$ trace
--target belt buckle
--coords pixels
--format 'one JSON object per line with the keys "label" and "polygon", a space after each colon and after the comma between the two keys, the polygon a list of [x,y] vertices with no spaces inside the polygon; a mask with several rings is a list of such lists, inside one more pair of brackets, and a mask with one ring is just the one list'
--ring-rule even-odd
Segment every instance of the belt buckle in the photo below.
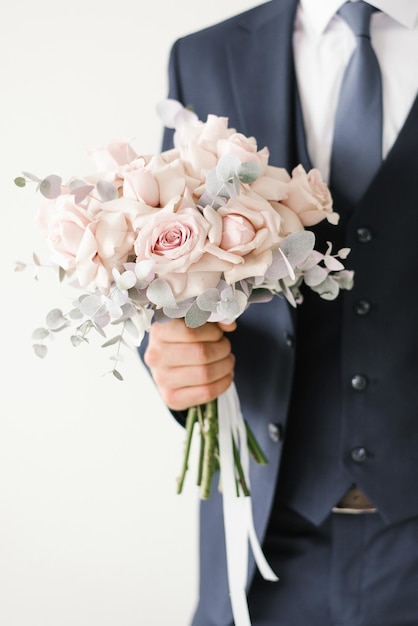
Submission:
{"label": "belt buckle", "polygon": [[337,506],[332,508],[332,513],[343,514],[356,515],[376,513],[378,508],[374,507],[365,508],[361,508],[339,507]]}

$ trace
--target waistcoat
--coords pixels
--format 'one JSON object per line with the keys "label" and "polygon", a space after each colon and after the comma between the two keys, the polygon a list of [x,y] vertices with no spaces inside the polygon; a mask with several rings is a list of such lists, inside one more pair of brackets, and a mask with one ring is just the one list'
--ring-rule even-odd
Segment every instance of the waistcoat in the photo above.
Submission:
{"label": "waistcoat", "polygon": [[[350,246],[351,252],[344,265],[355,270],[354,289],[349,292],[342,292],[334,302],[325,302],[306,288],[302,306],[296,311],[296,362],[289,415],[276,497],[315,523],[320,523],[351,484],[355,482],[378,508],[385,519],[394,522],[410,515],[418,515],[417,474],[413,449],[418,443],[418,342],[416,325],[418,321],[418,298],[414,283],[418,260],[415,236],[418,226],[417,176],[418,160],[418,105],[416,102],[397,141],[368,190],[352,212],[347,209],[337,194],[333,193],[335,210],[341,215],[338,228],[323,223],[315,229],[318,248],[325,252],[327,240],[333,242],[335,252],[342,246]],[[299,106],[295,130],[298,158],[306,167],[310,167]]]}

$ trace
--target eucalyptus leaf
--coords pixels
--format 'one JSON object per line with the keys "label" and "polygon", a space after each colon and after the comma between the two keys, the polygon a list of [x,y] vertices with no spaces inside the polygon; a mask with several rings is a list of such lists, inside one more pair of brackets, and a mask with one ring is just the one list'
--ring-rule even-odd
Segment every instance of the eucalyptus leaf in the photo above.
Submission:
{"label": "eucalyptus leaf", "polygon": [[160,278],[157,278],[148,286],[147,291],[147,296],[150,301],[154,304],[160,307],[177,308],[177,304],[172,290],[169,284],[164,280]]}
{"label": "eucalyptus leaf", "polygon": [[[206,190],[209,195],[213,198],[218,196],[221,192],[223,186],[223,182],[219,180],[215,169],[208,171],[206,179]],[[207,204],[211,204],[208,201]]]}
{"label": "eucalyptus leaf", "polygon": [[216,167],[216,174],[219,180],[225,183],[234,179],[238,175],[237,172],[241,165],[240,159],[236,155],[229,153],[221,157]]}
{"label": "eucalyptus leaf", "polygon": [[69,184],[69,189],[70,193],[74,195],[75,202],[78,203],[82,202],[94,189],[94,186],[80,179],[75,179]]}
{"label": "eucalyptus leaf", "polygon": [[128,290],[135,286],[137,281],[137,277],[135,271],[127,270],[120,275],[116,280],[116,284],[119,290],[124,290],[122,291]]}
{"label": "eucalyptus leaf", "polygon": [[103,313],[106,311],[106,307],[104,306],[100,296],[92,295],[87,295],[80,303],[80,309],[84,315],[91,318],[95,316]]}
{"label": "eucalyptus leaf", "polygon": [[328,273],[325,269],[319,266],[316,266],[304,274],[304,282],[315,291],[318,291],[318,286],[322,284],[327,279]]}
{"label": "eucalyptus leaf", "polygon": [[118,370],[114,369],[113,371],[112,369],[113,376],[120,381],[123,381],[123,377],[122,376]]}
{"label": "eucalyptus leaf", "polygon": [[262,170],[261,166],[258,162],[248,161],[250,162],[245,162],[240,165],[237,171],[238,176],[241,182],[245,184],[249,184],[255,181],[260,175]]}
{"label": "eucalyptus leaf", "polygon": [[212,288],[205,291],[198,296],[196,301],[199,308],[204,311],[208,311],[212,312],[215,311],[220,298],[218,290],[216,288]]}
{"label": "eucalyptus leaf", "polygon": [[29,172],[24,171],[22,173],[25,178],[30,180],[34,182],[40,183],[41,181],[41,179],[37,176]]}
{"label": "eucalyptus leaf", "polygon": [[96,331],[103,337],[106,337],[106,335],[102,328],[99,324],[94,321],[93,322],[93,326]]}
{"label": "eucalyptus leaf", "polygon": [[281,242],[280,247],[292,266],[292,267],[296,267],[305,260],[312,250],[313,250],[315,242],[315,235],[310,231],[303,230],[289,235]]}
{"label": "eucalyptus leaf", "polygon": [[207,322],[211,314],[209,311],[202,311],[198,306],[196,302],[192,304],[185,317],[185,324],[190,328],[196,328],[201,326]]}
{"label": "eucalyptus leaf", "polygon": [[102,348],[108,347],[114,345],[118,343],[122,340],[122,336],[120,335],[118,335],[110,339],[101,345]]}
{"label": "eucalyptus leaf", "polygon": [[332,277],[328,276],[322,283],[311,288],[319,294],[321,298],[330,301],[336,299],[339,293],[339,285]]}
{"label": "eucalyptus leaf", "polygon": [[71,343],[73,346],[74,347],[78,347],[81,343],[86,342],[87,342],[87,339],[82,337],[78,335],[72,335],[70,338]]}
{"label": "eucalyptus leaf", "polygon": [[126,320],[125,327],[127,332],[136,340],[139,338],[139,331],[133,320],[129,318]]}
{"label": "eucalyptus leaf", "polygon": [[234,319],[239,315],[240,311],[240,307],[237,301],[233,299],[229,299],[231,300],[221,302],[219,303],[216,311],[226,319]]}
{"label": "eucalyptus leaf", "polygon": [[77,330],[80,334],[84,336],[90,331],[93,326],[91,320],[87,320],[81,324],[77,329]]}
{"label": "eucalyptus leaf", "polygon": [[51,310],[46,317],[46,324],[49,330],[54,331],[58,331],[62,329],[68,325],[68,321],[64,316],[61,310],[56,308]]}
{"label": "eucalyptus leaf", "polygon": [[116,187],[111,183],[105,180],[101,180],[97,183],[96,187],[102,201],[105,202],[117,199],[119,197],[119,193]]}
{"label": "eucalyptus leaf", "polygon": [[41,341],[45,339],[49,336],[50,332],[47,328],[46,328],[41,327],[34,330],[31,337],[33,341]]}
{"label": "eucalyptus leaf", "polygon": [[45,358],[45,357],[47,354],[47,346],[46,346],[43,344],[34,344],[33,347],[35,354],[40,358]]}
{"label": "eucalyptus leaf", "polygon": [[55,199],[62,194],[61,193],[62,177],[53,174],[48,176],[40,182],[39,186],[39,190],[43,196],[49,199]]}
{"label": "eucalyptus leaf", "polygon": [[229,181],[224,183],[224,187],[223,190],[222,195],[226,195],[226,196],[231,198],[235,198],[239,195],[240,191],[240,181],[238,177],[234,177]]}
{"label": "eucalyptus leaf", "polygon": [[248,303],[259,303],[268,302],[272,300],[274,296],[273,296],[272,292],[267,289],[263,288],[257,288],[252,291],[248,299]]}
{"label": "eucalyptus leaf", "polygon": [[19,187],[23,189],[26,185],[26,180],[25,178],[20,176],[21,177],[16,177],[14,180],[14,184]]}
{"label": "eucalyptus leaf", "polygon": [[351,250],[351,249],[347,247],[348,248],[341,248],[338,252],[338,256],[342,259],[346,259],[349,254]]}
{"label": "eucalyptus leaf", "polygon": [[83,315],[80,309],[81,308],[76,307],[69,312],[69,317],[73,320],[81,320],[83,317]]}
{"label": "eucalyptus leaf", "polygon": [[344,265],[337,259],[335,257],[326,255],[324,258],[324,263],[327,268],[332,271],[339,271],[344,269]]}
{"label": "eucalyptus leaf", "polygon": [[281,247],[273,252],[273,260],[271,264],[268,268],[266,272],[265,277],[268,281],[275,281],[280,280],[289,276],[294,280],[295,276],[294,269],[290,263],[287,257]]}
{"label": "eucalyptus leaf", "polygon": [[344,289],[348,290],[352,289],[354,282],[354,273],[348,270],[344,270],[333,276],[333,279],[338,282],[340,289]]}
{"label": "eucalyptus leaf", "polygon": [[[187,300],[180,303],[174,308],[167,307],[163,307],[163,312],[165,316],[171,319],[176,319],[185,318],[188,311],[192,305],[191,301]],[[157,314],[159,312],[156,312],[156,316]]]}

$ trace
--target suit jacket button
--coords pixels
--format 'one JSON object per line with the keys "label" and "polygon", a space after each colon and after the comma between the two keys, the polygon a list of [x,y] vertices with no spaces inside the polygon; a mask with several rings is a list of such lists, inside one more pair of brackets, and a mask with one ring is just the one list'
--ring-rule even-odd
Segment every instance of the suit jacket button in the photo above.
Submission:
{"label": "suit jacket button", "polygon": [[355,304],[355,311],[357,315],[362,316],[367,316],[371,309],[371,304],[368,300],[362,299],[363,300],[358,300]]}
{"label": "suit jacket button", "polygon": [[352,377],[351,381],[351,385],[353,389],[357,391],[361,391],[365,390],[368,384],[368,380],[366,376],[361,374],[357,374]]}
{"label": "suit jacket button", "polygon": [[285,334],[285,341],[287,346],[289,347],[293,347],[294,345],[294,336],[291,334],[287,332]]}
{"label": "suit jacket button", "polygon": [[372,239],[372,234],[369,228],[365,227],[358,227],[356,231],[356,235],[358,242],[363,243],[369,243]]}
{"label": "suit jacket button", "polygon": [[369,457],[369,453],[367,449],[364,447],[359,446],[361,447],[356,447],[351,450],[350,455],[353,461],[357,463],[362,463]]}
{"label": "suit jacket button", "polygon": [[268,429],[269,435],[271,440],[276,443],[282,440],[283,436],[283,428],[281,424],[277,423],[269,423],[268,425]]}

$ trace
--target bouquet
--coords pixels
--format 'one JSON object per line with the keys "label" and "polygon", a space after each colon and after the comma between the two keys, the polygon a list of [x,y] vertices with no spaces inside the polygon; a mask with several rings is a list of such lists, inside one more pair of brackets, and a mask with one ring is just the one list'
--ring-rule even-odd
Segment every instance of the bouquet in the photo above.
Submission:
{"label": "bouquet", "polygon": [[[303,282],[321,298],[336,299],[340,289],[351,289],[354,275],[342,263],[350,251],[346,248],[333,253],[330,242],[324,252],[315,249],[315,238],[309,228],[325,219],[336,225],[339,217],[333,210],[330,192],[316,169],[306,172],[300,164],[291,172],[269,165],[269,148],[259,149],[254,138],[244,136],[228,126],[228,119],[209,114],[205,123],[175,100],[166,100],[158,107],[164,124],[174,129],[174,148],[154,155],[138,155],[129,143],[113,143],[90,153],[98,173],[64,181],[56,173],[43,178],[27,173],[14,180],[19,187],[33,181],[44,198],[35,220],[49,246],[51,263],[58,271],[60,280],[72,283],[80,291],[71,310],[65,312],[57,308],[48,313],[44,327],[33,332],[34,349],[39,358],[47,355],[47,339],[67,328],[73,346],[86,343],[91,331],[103,336],[103,347],[114,346],[112,374],[122,381],[119,365],[122,345],[140,344],[152,321],[160,322],[181,317],[189,327],[197,327],[207,322],[230,322],[238,318],[252,302],[266,301],[279,294],[294,307],[302,302],[300,287]],[[246,496],[250,495],[247,452],[259,463],[267,461],[240,413],[238,400],[233,389],[226,400],[228,418],[220,419],[217,401],[190,409],[187,417],[185,455],[177,491],[182,490],[194,428],[199,425],[202,441],[198,476],[202,498],[209,498],[213,476],[221,466],[222,488]]]}

